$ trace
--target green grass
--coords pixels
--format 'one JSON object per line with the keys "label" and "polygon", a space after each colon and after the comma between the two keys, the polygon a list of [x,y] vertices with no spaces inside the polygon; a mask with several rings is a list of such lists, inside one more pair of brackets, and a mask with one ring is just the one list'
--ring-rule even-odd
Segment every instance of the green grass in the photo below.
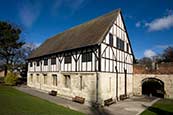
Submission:
{"label": "green grass", "polygon": [[83,115],[85,114],[75,111],[71,110],[66,108],[49,102],[45,100],[41,99],[37,97],[32,96],[19,91],[13,88],[8,86],[4,86],[0,85],[0,115]]}
{"label": "green grass", "polygon": [[150,107],[141,114],[142,115],[173,115],[173,100],[167,99],[162,99],[160,100],[154,104],[154,105]]}

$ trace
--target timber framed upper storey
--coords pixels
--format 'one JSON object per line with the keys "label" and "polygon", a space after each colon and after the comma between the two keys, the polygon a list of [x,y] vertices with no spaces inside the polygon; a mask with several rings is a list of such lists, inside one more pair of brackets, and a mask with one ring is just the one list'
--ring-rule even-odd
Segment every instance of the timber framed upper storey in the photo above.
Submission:
{"label": "timber framed upper storey", "polygon": [[129,74],[133,73],[133,53],[131,45],[126,28],[124,22],[120,8],[107,14],[94,19],[85,23],[72,28],[53,37],[48,39],[38,48],[33,52],[28,59],[29,62],[28,67],[28,72],[109,72],[124,73],[125,71]]}

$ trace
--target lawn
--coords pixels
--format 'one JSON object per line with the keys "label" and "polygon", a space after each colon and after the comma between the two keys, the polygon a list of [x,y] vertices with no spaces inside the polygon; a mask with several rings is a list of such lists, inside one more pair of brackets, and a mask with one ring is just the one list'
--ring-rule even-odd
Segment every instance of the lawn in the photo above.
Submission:
{"label": "lawn", "polygon": [[45,100],[41,99],[37,97],[32,96],[19,91],[13,88],[8,86],[4,86],[0,85],[0,115],[83,115],[85,114],[75,111],[71,110],[66,108],[49,102]]}
{"label": "lawn", "polygon": [[154,104],[154,105],[150,107],[141,114],[142,115],[173,115],[173,100],[167,99],[162,99],[160,100]]}

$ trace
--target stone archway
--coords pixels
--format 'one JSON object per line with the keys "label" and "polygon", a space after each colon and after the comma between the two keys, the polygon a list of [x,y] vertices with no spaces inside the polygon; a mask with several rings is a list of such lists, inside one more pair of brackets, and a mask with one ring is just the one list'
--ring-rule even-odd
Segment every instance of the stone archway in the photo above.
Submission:
{"label": "stone archway", "polygon": [[146,78],[142,80],[142,93],[143,95],[154,96],[162,98],[164,98],[164,82],[159,79],[155,78]]}

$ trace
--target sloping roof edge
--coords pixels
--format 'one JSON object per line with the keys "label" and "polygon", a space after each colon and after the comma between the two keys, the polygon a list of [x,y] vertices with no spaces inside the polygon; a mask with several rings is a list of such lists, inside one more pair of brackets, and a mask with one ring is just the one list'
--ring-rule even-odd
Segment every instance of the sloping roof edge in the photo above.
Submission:
{"label": "sloping roof edge", "polygon": [[[104,32],[100,38],[97,43],[88,45],[86,46],[82,46],[84,47],[96,45],[100,45],[109,31],[112,26],[112,25],[116,19],[118,14],[120,13],[121,15],[121,9],[116,9],[118,10],[114,10],[106,14],[107,16],[107,14],[116,13],[116,14],[109,24],[107,28],[106,28]],[[61,33],[67,32],[79,26],[89,22],[96,19],[101,17],[104,16],[103,14],[102,16],[100,16],[88,21],[78,25],[66,30],[65,31],[58,34],[52,37],[48,38],[45,42],[52,39],[58,35],[63,34]],[[33,56],[33,58],[30,54],[30,57],[27,59],[32,59],[45,56],[55,54],[61,52],[63,51],[56,51],[58,52],[54,51],[56,52],[50,53],[48,53],[43,55]],[[67,51],[75,49],[81,48],[83,47],[77,47],[75,48],[71,48],[70,50],[70,48],[67,50],[62,50],[65,51]],[[35,49],[38,50],[38,49],[39,48]],[[130,45],[131,47],[131,44]]]}

